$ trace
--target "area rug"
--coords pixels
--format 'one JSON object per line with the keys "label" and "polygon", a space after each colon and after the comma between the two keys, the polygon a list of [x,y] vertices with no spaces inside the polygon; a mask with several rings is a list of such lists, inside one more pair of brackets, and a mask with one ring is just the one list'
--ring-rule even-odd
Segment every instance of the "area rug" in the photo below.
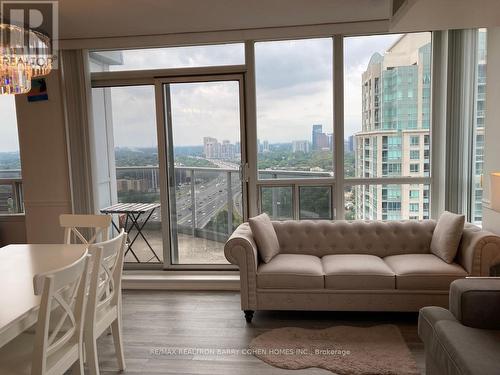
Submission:
{"label": "area rug", "polygon": [[322,368],[340,375],[371,375],[375,374],[386,375],[419,375],[416,364],[398,328],[393,325],[379,325],[370,327],[337,326],[325,329],[279,328],[269,331],[253,339],[250,344],[251,353],[263,361],[273,366],[285,369],[302,369],[314,367]]}

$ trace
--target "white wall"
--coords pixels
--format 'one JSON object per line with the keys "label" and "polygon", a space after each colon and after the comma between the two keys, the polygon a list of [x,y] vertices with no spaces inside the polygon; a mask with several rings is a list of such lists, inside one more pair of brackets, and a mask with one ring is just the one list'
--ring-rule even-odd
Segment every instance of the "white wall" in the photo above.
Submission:
{"label": "white wall", "polygon": [[28,243],[57,243],[63,241],[63,233],[59,226],[58,218],[61,213],[71,213],[71,197],[64,117],[60,86],[60,70],[54,70],[46,79],[49,101],[33,102],[28,102],[26,95],[16,95],[16,109],[18,122],[20,150],[24,192],[26,219],[26,239]]}
{"label": "white wall", "polygon": [[[489,173],[493,172],[500,172],[500,149],[499,145],[500,139],[500,39],[500,27],[488,28],[487,43],[487,82],[486,105],[485,155],[484,168],[484,199],[489,202],[490,198]],[[483,215],[483,227],[489,230],[500,234],[500,212],[496,212],[485,207]]]}

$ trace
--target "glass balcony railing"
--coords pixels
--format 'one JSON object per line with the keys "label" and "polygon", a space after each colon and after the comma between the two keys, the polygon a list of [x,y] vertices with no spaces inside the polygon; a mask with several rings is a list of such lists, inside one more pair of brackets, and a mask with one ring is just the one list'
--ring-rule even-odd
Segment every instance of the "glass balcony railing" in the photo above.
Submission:
{"label": "glass balcony railing", "polygon": [[[181,166],[173,168],[175,174],[171,178],[169,193],[170,208],[171,258],[173,263],[186,264],[216,264],[227,263],[223,254],[223,246],[236,227],[243,222],[242,192],[239,169],[225,168],[188,167]],[[160,175],[158,166],[138,166],[136,167],[116,167],[116,178],[118,203],[151,203],[160,202]],[[166,210],[165,206],[154,212],[143,228],[145,235],[159,259],[163,262],[162,208]],[[134,251],[137,255],[140,263],[151,262],[150,251],[139,238],[134,245]],[[135,258],[126,257],[125,262],[138,262]],[[139,225],[145,224],[139,221]]]}
{"label": "glass balcony railing", "polygon": [[[163,262],[163,243],[162,218],[168,215],[171,237],[171,258],[173,263],[184,264],[218,264],[227,263],[223,254],[223,246],[236,227],[243,222],[242,186],[239,168],[220,168],[176,166],[171,181],[168,196],[170,204],[170,214],[162,214],[162,209],[166,210],[165,206],[155,211],[142,230],[161,262]],[[155,166],[116,167],[116,179],[118,203],[146,203],[161,202],[160,189],[161,181],[159,167]],[[294,218],[292,195],[292,185],[277,189],[266,187],[263,181],[261,192],[261,209],[277,219]],[[320,218],[331,218],[331,188],[316,188],[317,198],[306,200],[303,193],[300,205],[302,214],[315,219],[311,212],[321,212]],[[259,177],[263,180],[291,178],[332,177],[332,172],[283,170],[259,170]],[[138,255],[139,263],[151,262],[152,258],[149,248],[139,237],[134,244],[134,252]],[[137,259],[127,256],[125,261],[137,263]],[[323,211],[319,210],[318,204],[324,207]],[[139,225],[145,224],[139,220]]]}
{"label": "glass balcony railing", "polygon": [[23,194],[21,172],[20,170],[0,170],[0,215],[13,214],[18,214],[24,212]]}

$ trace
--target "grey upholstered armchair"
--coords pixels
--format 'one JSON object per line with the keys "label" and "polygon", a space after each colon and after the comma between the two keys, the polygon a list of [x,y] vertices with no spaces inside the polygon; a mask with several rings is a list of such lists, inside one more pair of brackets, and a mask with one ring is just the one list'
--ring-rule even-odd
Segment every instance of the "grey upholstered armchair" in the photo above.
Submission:
{"label": "grey upholstered armchair", "polygon": [[425,307],[420,310],[418,328],[419,335],[425,344],[426,366],[426,375],[500,375],[500,278],[467,278],[452,282],[450,289],[449,310],[439,307]]}

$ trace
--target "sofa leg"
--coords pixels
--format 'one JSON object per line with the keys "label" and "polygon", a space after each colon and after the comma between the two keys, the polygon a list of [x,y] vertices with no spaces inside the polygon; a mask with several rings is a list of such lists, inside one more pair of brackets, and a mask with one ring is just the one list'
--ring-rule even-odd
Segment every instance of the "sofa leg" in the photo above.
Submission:
{"label": "sofa leg", "polygon": [[245,319],[247,323],[251,323],[254,313],[254,311],[252,310],[244,310]]}

